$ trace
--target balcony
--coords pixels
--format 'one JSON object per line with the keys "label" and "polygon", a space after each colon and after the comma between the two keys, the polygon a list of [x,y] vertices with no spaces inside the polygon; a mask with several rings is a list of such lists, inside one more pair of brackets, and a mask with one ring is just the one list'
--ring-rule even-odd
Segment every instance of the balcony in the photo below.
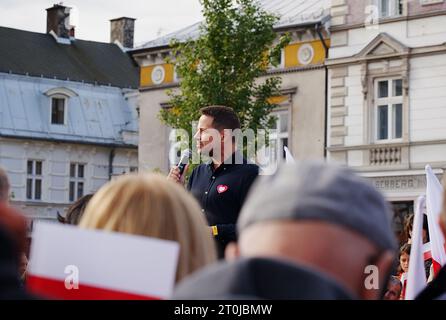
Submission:
{"label": "balcony", "polygon": [[401,164],[402,156],[402,151],[401,153],[402,148],[397,146],[386,146],[384,147],[376,147],[369,150],[370,154],[369,156],[370,162],[370,166],[382,166],[397,165]]}

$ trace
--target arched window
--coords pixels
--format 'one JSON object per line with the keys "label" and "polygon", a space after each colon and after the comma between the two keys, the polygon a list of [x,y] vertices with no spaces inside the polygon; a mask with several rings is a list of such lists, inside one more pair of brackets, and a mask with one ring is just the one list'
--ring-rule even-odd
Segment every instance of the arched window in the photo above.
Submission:
{"label": "arched window", "polygon": [[55,88],[49,90],[45,92],[45,95],[50,98],[50,118],[49,120],[51,125],[67,125],[67,114],[68,102],[69,98],[73,97],[78,95],[73,90],[63,87]]}

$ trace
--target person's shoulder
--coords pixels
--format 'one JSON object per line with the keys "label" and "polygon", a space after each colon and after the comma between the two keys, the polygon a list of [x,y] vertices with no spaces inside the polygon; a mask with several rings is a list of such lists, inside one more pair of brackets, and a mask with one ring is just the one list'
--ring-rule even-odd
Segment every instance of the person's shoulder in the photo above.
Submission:
{"label": "person's shoulder", "polygon": [[202,163],[198,165],[194,168],[193,172],[194,171],[199,171],[207,168],[210,165],[207,163]]}
{"label": "person's shoulder", "polygon": [[[199,300],[204,299],[265,299],[320,300],[336,300],[353,298],[342,285],[321,273],[300,265],[279,259],[263,258],[241,258],[234,261],[219,261],[200,270],[184,280],[175,288],[173,298],[175,300],[194,299]],[[257,284],[261,281],[262,285]]]}
{"label": "person's shoulder", "polygon": [[201,172],[205,171],[209,165],[210,164],[204,163],[198,165],[194,168],[193,169],[191,173],[191,176],[198,174]]}
{"label": "person's shoulder", "polygon": [[259,166],[257,164],[247,161],[249,162],[244,163],[243,165],[243,169],[248,172],[253,174],[257,174],[258,175],[260,170]]}

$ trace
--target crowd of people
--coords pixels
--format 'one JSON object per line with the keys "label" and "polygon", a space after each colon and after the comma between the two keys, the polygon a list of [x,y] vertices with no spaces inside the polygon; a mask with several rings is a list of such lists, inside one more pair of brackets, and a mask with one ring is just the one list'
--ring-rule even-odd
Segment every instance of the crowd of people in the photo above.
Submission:
{"label": "crowd of people", "polygon": [[[180,250],[173,299],[378,299],[393,300],[404,299],[411,244],[412,217],[408,217],[405,229],[404,243],[398,243],[391,225],[392,212],[389,204],[373,185],[347,168],[316,161],[282,165],[272,176],[258,176],[258,168],[243,159],[240,164],[227,163],[226,159],[233,160],[238,151],[233,147],[211,155],[212,161],[195,168],[186,188],[178,167],[173,168],[167,178],[159,174],[140,173],[122,176],[106,184],[93,195],[84,196],[72,205],[64,216],[59,216],[59,222],[74,225],[80,228],[106,230],[179,242]],[[26,218],[8,203],[10,185],[6,172],[0,168],[0,292],[0,299],[39,299],[26,291]],[[212,151],[212,142],[206,143],[205,133],[207,128],[232,129],[240,126],[228,107],[208,107],[202,111],[197,136],[202,150]],[[425,299],[437,299],[446,296],[445,268],[444,267],[419,296]],[[446,236],[446,196],[444,202],[440,225]],[[378,270],[375,282],[370,285],[368,266],[373,266]],[[426,274],[431,275],[431,265],[426,262]],[[426,223],[424,241],[429,238]],[[222,145],[231,138],[223,136]]]}

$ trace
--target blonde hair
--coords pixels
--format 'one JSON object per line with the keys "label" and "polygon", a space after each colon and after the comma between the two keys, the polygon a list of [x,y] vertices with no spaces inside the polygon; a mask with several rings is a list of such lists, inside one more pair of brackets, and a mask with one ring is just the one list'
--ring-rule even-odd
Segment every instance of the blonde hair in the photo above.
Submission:
{"label": "blonde hair", "polygon": [[164,176],[153,174],[139,174],[122,176],[102,187],[90,201],[79,224],[80,228],[95,229],[100,229],[175,241],[180,244],[180,252],[176,278],[177,282],[198,269],[216,260],[215,245],[199,206],[195,199],[180,186],[167,180]]}

